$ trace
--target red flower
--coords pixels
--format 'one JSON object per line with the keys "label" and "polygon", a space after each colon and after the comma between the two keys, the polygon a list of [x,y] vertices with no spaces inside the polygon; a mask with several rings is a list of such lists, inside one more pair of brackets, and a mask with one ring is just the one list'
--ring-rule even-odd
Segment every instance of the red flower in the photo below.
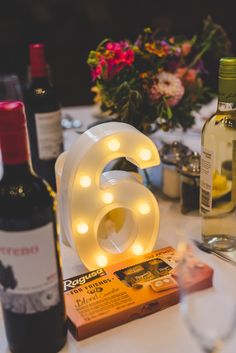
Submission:
{"label": "red flower", "polygon": [[128,49],[124,54],[125,54],[125,61],[128,65],[132,65],[132,64],[134,61],[134,56],[135,58],[134,51],[132,49]]}
{"label": "red flower", "polygon": [[121,42],[110,42],[106,43],[105,47],[105,51],[98,58],[98,63],[96,67],[92,70],[92,74],[93,80],[103,77],[105,79],[111,79],[126,66],[129,66],[133,64],[135,55],[133,50],[130,47],[128,41],[123,41]]}
{"label": "red flower", "polygon": [[102,70],[101,66],[98,65],[95,69],[92,70],[92,77],[93,81],[100,77],[102,72]]}

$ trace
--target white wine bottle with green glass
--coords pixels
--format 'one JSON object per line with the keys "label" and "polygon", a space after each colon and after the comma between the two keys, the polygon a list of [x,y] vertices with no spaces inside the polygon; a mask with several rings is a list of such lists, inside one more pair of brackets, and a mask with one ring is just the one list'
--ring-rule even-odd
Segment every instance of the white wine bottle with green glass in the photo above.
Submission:
{"label": "white wine bottle with green glass", "polygon": [[202,233],[203,241],[213,248],[222,251],[233,251],[236,247],[236,217],[235,213],[236,197],[236,58],[221,58],[219,68],[219,79],[218,106],[216,114],[206,121],[202,131],[202,152],[201,159],[200,198],[202,221]]}

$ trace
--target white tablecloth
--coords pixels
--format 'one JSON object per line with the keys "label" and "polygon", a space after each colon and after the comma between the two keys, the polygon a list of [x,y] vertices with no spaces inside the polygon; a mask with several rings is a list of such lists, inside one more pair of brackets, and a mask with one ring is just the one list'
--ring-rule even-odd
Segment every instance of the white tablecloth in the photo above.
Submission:
{"label": "white tablecloth", "polygon": [[[68,337],[68,343],[60,353],[118,353],[122,352],[126,353],[130,352],[141,353],[155,352],[162,353],[200,353],[200,349],[190,334],[183,321],[179,311],[179,305],[176,305],[141,319],[136,320],[104,332],[79,342],[76,342],[69,332]],[[200,219],[197,214],[185,215],[181,215],[179,202],[165,200],[159,196],[158,199],[161,215],[161,222],[159,236],[155,248],[160,248],[169,245],[176,246],[178,239],[178,231],[189,234],[193,237],[200,238]],[[63,270],[64,278],[86,271],[80,261],[71,249],[62,244],[61,248],[63,260]],[[154,136],[154,140],[158,141],[159,139],[172,140],[178,138],[195,150],[200,150],[200,135],[196,131],[192,131],[185,135],[179,132],[164,135],[159,133]],[[94,121],[91,107],[75,107],[64,109],[64,111],[71,114],[75,118],[80,118],[83,123],[81,130]],[[8,353],[4,331],[3,321],[0,313],[0,353]],[[229,341],[224,349],[225,353],[236,353],[236,333],[233,338]],[[68,130],[65,133],[66,149],[78,135],[74,131]],[[224,270],[232,272],[232,279],[235,280],[236,276],[236,270],[233,266],[218,260]],[[204,255],[208,260],[211,255]],[[224,299],[222,296],[222,306]]]}

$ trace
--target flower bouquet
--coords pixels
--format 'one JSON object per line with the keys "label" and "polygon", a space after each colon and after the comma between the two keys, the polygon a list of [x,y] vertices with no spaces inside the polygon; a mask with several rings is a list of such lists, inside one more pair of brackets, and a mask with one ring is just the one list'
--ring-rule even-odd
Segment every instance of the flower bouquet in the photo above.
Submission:
{"label": "flower bouquet", "polygon": [[198,111],[204,103],[209,102],[216,93],[216,88],[211,83],[212,76],[216,76],[216,72],[211,72],[210,68],[217,66],[220,57],[231,55],[231,44],[222,27],[215,24],[209,16],[203,23],[201,33],[189,39],[185,36],[167,35],[159,31],[153,32],[149,27],[133,42],[129,40],[115,42],[109,39],[103,40],[95,50],[90,51],[87,61],[91,69],[92,77],[94,84],[93,90],[96,94],[96,102],[99,102],[101,110],[117,117],[117,120],[129,123],[145,133],[149,133],[155,129],[167,130],[172,128],[181,127],[185,130],[194,124],[193,111]]}

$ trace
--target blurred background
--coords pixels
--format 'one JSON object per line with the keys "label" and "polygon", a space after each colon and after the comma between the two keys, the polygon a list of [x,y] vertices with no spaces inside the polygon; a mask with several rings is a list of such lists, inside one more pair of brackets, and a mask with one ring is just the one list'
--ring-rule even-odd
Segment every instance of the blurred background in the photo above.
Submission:
{"label": "blurred background", "polygon": [[95,49],[98,43],[105,38],[111,38],[115,40],[120,40],[126,38],[135,39],[140,31],[147,26],[154,28],[158,27],[167,30],[175,34],[185,34],[190,37],[199,30],[203,20],[207,15],[211,15],[214,21],[222,25],[232,41],[234,54],[236,45],[235,13],[232,9],[233,2],[225,0],[219,2],[207,0],[180,1],[156,0],[27,0],[1,0],[0,21],[0,74],[13,73],[18,74],[23,86],[27,79],[28,53],[28,43],[43,42],[46,47],[47,60],[51,68],[51,76],[63,106],[84,105],[92,103],[93,94],[89,91],[92,85],[90,73],[86,61],[89,50]]}

